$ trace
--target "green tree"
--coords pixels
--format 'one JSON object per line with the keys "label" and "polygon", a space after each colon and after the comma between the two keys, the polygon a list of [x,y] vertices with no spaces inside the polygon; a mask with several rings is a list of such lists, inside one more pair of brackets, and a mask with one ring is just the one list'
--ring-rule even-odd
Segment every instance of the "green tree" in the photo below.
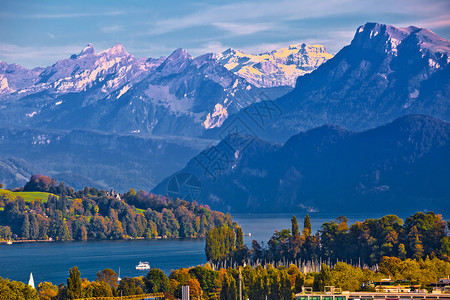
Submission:
{"label": "green tree", "polygon": [[361,269],[353,267],[343,262],[338,262],[334,267],[332,271],[331,270],[333,281],[333,285],[341,288],[346,291],[354,291],[358,290],[361,286],[363,282],[363,273]]}
{"label": "green tree", "polygon": [[37,216],[36,218],[36,214],[32,213],[31,215],[30,228],[30,238],[33,239],[38,239],[39,235],[39,222]]}
{"label": "green tree", "polygon": [[307,237],[311,235],[312,231],[311,223],[310,219],[309,214],[306,214],[305,219],[304,217],[304,222],[303,235]]}
{"label": "green tree", "polygon": [[316,291],[324,291],[325,286],[329,286],[332,285],[332,276],[330,268],[326,265],[327,264],[322,263],[320,272],[315,276],[313,284],[313,290]]}
{"label": "green tree", "polygon": [[120,296],[126,296],[143,294],[144,292],[144,285],[143,281],[139,278],[135,278],[125,277],[120,282],[120,283],[118,287],[118,291],[117,295]]}
{"label": "green tree", "polygon": [[110,285],[103,281],[95,281],[97,282],[92,282],[90,285],[91,290],[92,288],[92,296],[95,297],[112,297],[113,295]]}
{"label": "green tree", "polygon": [[303,274],[299,272],[296,276],[295,281],[294,291],[295,293],[299,293],[302,292],[302,287],[304,286],[305,282],[305,278]]}
{"label": "green tree", "polygon": [[146,288],[146,291],[150,293],[167,292],[169,284],[169,280],[162,270],[156,268],[152,268],[147,274],[144,279],[144,283]]}
{"label": "green tree", "polygon": [[225,271],[224,276],[224,277],[222,281],[222,288],[220,294],[220,299],[223,300],[237,300],[238,293],[236,285],[236,281],[232,275],[230,275],[226,272]]}
{"label": "green tree", "polygon": [[295,215],[294,215],[291,220],[291,231],[293,236],[295,236],[299,234],[299,227],[297,219]]}
{"label": "green tree", "polygon": [[13,299],[22,300],[38,300],[39,296],[37,290],[28,285],[21,282],[15,281],[11,281],[7,279],[0,278],[0,300],[9,300]]}
{"label": "green tree", "polygon": [[81,282],[80,273],[77,267],[75,266],[69,270],[69,277],[67,280],[67,295],[68,299],[76,299],[81,298],[81,291],[82,293]]}
{"label": "green tree", "polygon": [[441,256],[446,257],[450,256],[450,237],[446,236],[441,241],[441,247],[439,253]]}
{"label": "green tree", "polygon": [[111,288],[111,290],[115,296],[118,286],[118,275],[111,269],[107,268],[102,271],[97,272],[97,276],[96,281],[101,281],[107,283]]}
{"label": "green tree", "polygon": [[30,225],[29,218],[28,214],[25,214],[21,230],[21,234],[24,239],[29,239],[30,237]]}
{"label": "green tree", "polygon": [[236,231],[236,248],[239,248],[244,246],[243,233],[242,228],[240,227],[238,227]]}

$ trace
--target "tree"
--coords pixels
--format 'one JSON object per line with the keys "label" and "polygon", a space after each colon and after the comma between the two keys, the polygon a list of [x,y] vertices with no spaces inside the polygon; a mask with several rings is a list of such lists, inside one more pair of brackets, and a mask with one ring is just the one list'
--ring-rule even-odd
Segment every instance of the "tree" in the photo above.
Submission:
{"label": "tree", "polygon": [[302,292],[302,289],[305,283],[305,278],[303,274],[299,272],[296,276],[295,281],[294,292],[297,293]]}
{"label": "tree", "polygon": [[390,276],[395,277],[400,274],[402,266],[401,265],[401,261],[399,258],[395,257],[388,257],[384,256],[381,260],[379,267],[380,267],[380,272]]}
{"label": "tree", "polygon": [[101,281],[106,283],[110,286],[113,293],[115,295],[118,287],[118,275],[112,269],[108,269],[108,268],[101,271],[97,272],[97,276],[96,280],[100,282]]}
{"label": "tree", "polygon": [[400,243],[398,247],[398,257],[401,259],[405,259],[407,255],[406,248],[405,250],[405,245],[401,243]]}
{"label": "tree", "polygon": [[412,252],[412,257],[416,259],[420,259],[424,256],[424,251],[421,239],[416,226],[413,226],[409,237],[410,241],[410,245]]}
{"label": "tree", "polygon": [[358,290],[361,286],[363,282],[363,271],[359,268],[355,268],[343,262],[338,262],[334,267],[334,269],[330,272],[332,273],[333,283],[336,287],[340,287],[342,290],[349,291],[354,291]]}
{"label": "tree", "polygon": [[444,237],[441,242],[440,255],[444,257],[446,257],[450,256],[450,237],[446,236],[448,237]]}
{"label": "tree", "polygon": [[50,300],[58,295],[58,287],[54,285],[50,282],[40,282],[37,289],[39,293],[39,295],[41,300]]}
{"label": "tree", "polygon": [[35,216],[37,215],[33,213],[29,215],[31,215],[30,228],[30,232],[29,230],[30,236],[30,238],[36,240],[34,239],[38,239],[39,235],[39,225],[38,218]]}
{"label": "tree", "polygon": [[21,282],[15,281],[11,281],[7,279],[0,278],[0,300],[9,300],[13,299],[24,300],[38,300],[39,296],[37,290],[28,285]]}
{"label": "tree", "polygon": [[[217,271],[213,271],[210,267],[197,266],[197,267],[189,269],[189,274],[193,277],[198,280],[201,286],[202,290],[206,292],[206,293],[210,293],[214,291],[215,289],[219,287],[217,283],[218,273]],[[183,281],[178,279],[180,278],[176,278],[179,282]]]}
{"label": "tree", "polygon": [[95,297],[112,297],[113,295],[110,285],[105,282],[101,281],[97,282],[96,280],[96,282],[92,282],[90,285],[90,289],[92,290],[92,296]]}
{"label": "tree", "polygon": [[220,294],[220,299],[223,300],[237,300],[237,296],[238,294],[236,285],[236,281],[232,275],[230,275],[226,272],[225,271],[224,276],[224,277],[222,281],[222,288]]}
{"label": "tree", "polygon": [[198,300],[201,295],[202,291],[199,281],[196,279],[192,278],[190,279],[189,279],[187,284],[189,287],[189,293],[192,298],[192,299],[197,298]]}
{"label": "tree", "polygon": [[330,268],[326,265],[327,264],[322,263],[320,272],[315,276],[313,284],[313,290],[316,291],[324,291],[325,286],[329,286],[332,285],[332,276]]}
{"label": "tree", "polygon": [[293,236],[295,236],[299,234],[299,227],[297,219],[295,215],[294,215],[291,220],[291,231]]}
{"label": "tree", "polygon": [[244,246],[243,236],[243,232],[241,227],[238,227],[236,231],[236,248],[239,248]]}
{"label": "tree", "polygon": [[29,218],[28,214],[25,214],[25,215],[22,226],[21,230],[21,234],[24,239],[29,239],[30,237],[30,225]]}
{"label": "tree", "polygon": [[146,288],[146,291],[150,293],[167,292],[167,291],[169,284],[169,280],[162,270],[156,268],[152,268],[147,274],[144,279],[144,283]]}
{"label": "tree", "polygon": [[81,286],[81,282],[80,273],[77,267],[75,266],[69,270],[69,277],[67,280],[67,295],[68,299],[76,299],[81,298],[81,293],[82,291]]}
{"label": "tree", "polygon": [[144,284],[142,280],[140,278],[136,278],[124,277],[120,282],[118,289],[117,295],[120,296],[126,296],[143,294],[144,292],[143,287],[144,289]]}
{"label": "tree", "polygon": [[306,214],[305,218],[304,219],[304,225],[303,232],[302,232],[304,236],[310,236],[312,232],[311,222],[310,219],[309,214]]}

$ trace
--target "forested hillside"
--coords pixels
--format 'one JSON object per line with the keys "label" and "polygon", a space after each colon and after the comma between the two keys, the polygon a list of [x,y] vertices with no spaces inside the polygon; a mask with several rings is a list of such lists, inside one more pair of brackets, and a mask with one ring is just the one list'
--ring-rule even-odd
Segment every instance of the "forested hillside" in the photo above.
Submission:
{"label": "forested hillside", "polygon": [[[99,190],[95,188],[85,188],[79,191],[75,191],[63,183],[42,175],[33,175],[30,180],[24,187],[13,192],[6,190],[0,190],[0,239],[6,239],[45,240],[50,238],[56,240],[120,239],[131,238],[164,238],[205,237],[207,231],[217,226],[227,225],[234,226],[230,216],[219,212],[211,211],[209,207],[177,199],[170,199],[131,189],[126,194],[120,195],[112,191]],[[40,192],[36,198],[30,197],[32,191]]]}

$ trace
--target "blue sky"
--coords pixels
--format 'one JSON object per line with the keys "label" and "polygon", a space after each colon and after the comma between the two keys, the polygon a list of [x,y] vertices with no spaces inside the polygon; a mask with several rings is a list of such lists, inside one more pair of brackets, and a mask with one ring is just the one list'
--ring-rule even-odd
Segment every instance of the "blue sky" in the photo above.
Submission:
{"label": "blue sky", "polygon": [[276,0],[227,1],[167,0],[129,0],[125,1],[105,0],[88,1],[32,0],[19,1],[0,0],[0,60],[10,63],[18,63],[27,67],[46,66],[81,51],[87,43],[93,43],[97,51],[102,51],[118,43],[122,43],[128,52],[138,57],[152,57],[167,56],[175,49],[180,47],[185,49],[195,56],[208,52],[219,52],[231,47],[251,53],[259,53],[301,42],[324,44],[330,52],[335,53],[350,42],[357,27],[367,22],[378,22],[403,27],[411,25],[428,28],[446,39],[450,38],[450,0],[395,0],[391,1],[371,0]]}

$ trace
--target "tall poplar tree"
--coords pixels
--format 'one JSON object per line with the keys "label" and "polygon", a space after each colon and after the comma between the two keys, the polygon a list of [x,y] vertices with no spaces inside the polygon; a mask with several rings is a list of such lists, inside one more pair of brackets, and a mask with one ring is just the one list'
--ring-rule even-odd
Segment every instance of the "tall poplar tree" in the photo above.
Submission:
{"label": "tall poplar tree", "polygon": [[310,219],[309,214],[306,214],[305,218],[304,219],[304,226],[302,234],[306,236],[306,237],[310,236],[312,231],[311,227],[311,223]]}
{"label": "tall poplar tree", "polygon": [[69,277],[67,280],[67,295],[68,299],[76,299],[81,298],[81,293],[82,289],[81,285],[82,281],[81,280],[80,273],[77,267],[75,266],[69,270]]}
{"label": "tall poplar tree", "polygon": [[28,214],[25,214],[24,220],[21,229],[21,233],[23,238],[25,239],[29,239],[30,237],[30,225],[29,218]]}
{"label": "tall poplar tree", "polygon": [[295,236],[299,234],[299,227],[297,219],[295,215],[294,215],[291,220],[292,228],[292,235]]}

